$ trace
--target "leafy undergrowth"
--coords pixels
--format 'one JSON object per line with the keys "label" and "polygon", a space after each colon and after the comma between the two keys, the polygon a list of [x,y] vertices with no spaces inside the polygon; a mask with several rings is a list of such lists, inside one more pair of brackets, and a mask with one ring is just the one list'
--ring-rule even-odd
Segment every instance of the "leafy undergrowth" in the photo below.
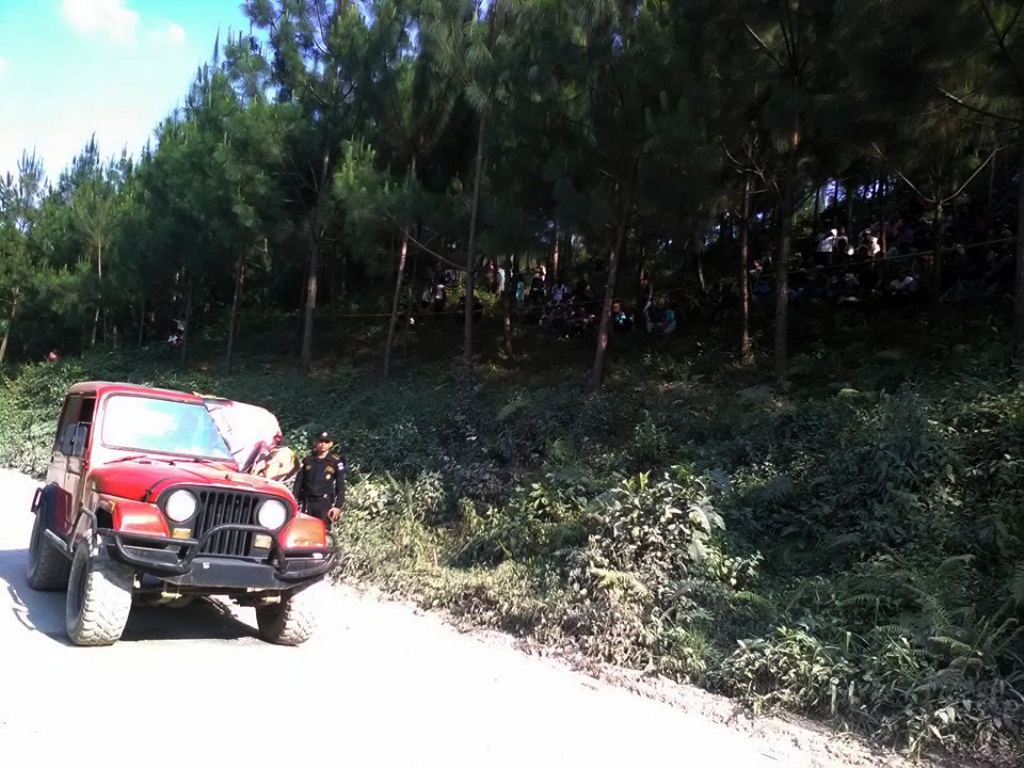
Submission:
{"label": "leafy undergrowth", "polygon": [[324,425],[341,430],[350,472],[348,508],[337,532],[344,555],[339,575],[374,584],[478,624],[733,695],[761,713],[781,709],[811,715],[917,754],[934,751],[1014,762],[1019,758],[1024,722],[1024,636],[1020,624],[1024,594],[1024,393],[1008,366],[1005,332],[989,319],[938,320],[921,315],[908,322],[860,316],[830,319],[829,346],[817,345],[818,329],[795,328],[791,394],[783,399],[770,389],[768,364],[737,365],[711,332],[669,340],[621,339],[603,392],[590,394],[584,386],[589,343],[535,340],[515,363],[482,359],[479,384],[467,393],[458,383],[456,360],[401,362],[390,384],[342,360],[323,365],[309,378],[289,373],[289,366],[248,360],[234,377],[202,363],[183,371],[153,353],[101,353],[56,365],[28,365],[4,380],[0,404],[0,463],[38,474],[45,465],[61,393],[72,380],[119,379],[220,394],[265,405],[279,414],[289,443],[301,447]]}

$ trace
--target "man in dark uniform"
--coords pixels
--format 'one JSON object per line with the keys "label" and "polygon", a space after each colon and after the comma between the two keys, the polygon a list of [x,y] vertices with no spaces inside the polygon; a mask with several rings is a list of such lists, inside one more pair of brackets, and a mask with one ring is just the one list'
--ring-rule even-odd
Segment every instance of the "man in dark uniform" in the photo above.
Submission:
{"label": "man in dark uniform", "polygon": [[294,485],[294,494],[301,510],[324,521],[328,526],[338,520],[345,495],[345,463],[332,451],[334,444],[333,436],[326,430],[315,435],[314,452],[302,460]]}

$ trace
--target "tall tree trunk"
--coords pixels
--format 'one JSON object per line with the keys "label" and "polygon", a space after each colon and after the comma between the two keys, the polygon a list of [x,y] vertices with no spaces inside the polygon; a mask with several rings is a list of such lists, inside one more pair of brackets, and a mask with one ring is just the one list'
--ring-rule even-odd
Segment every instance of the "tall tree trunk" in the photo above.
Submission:
{"label": "tall tree trunk", "polygon": [[141,349],[144,343],[144,334],[146,314],[146,298],[144,294],[141,299],[139,318],[139,325],[137,341],[137,346]]}
{"label": "tall tree trunk", "polygon": [[294,333],[294,349],[301,355],[302,342],[305,325],[305,315],[304,308],[308,289],[309,273],[309,260],[307,256],[303,263],[303,276],[299,291],[297,292],[296,303],[299,309],[296,315],[293,331]]}
{"label": "tall tree trunk", "polygon": [[320,265],[320,243],[315,233],[311,233],[309,245],[309,271],[307,277],[302,340],[301,359],[301,371],[304,375],[308,375],[312,367],[313,323],[317,297],[318,281],[318,276]]}
{"label": "tall tree trunk", "polygon": [[625,193],[617,230],[615,244],[609,259],[609,271],[601,319],[599,324],[597,346],[591,379],[591,389],[595,391],[600,390],[604,373],[604,363],[609,341],[611,313],[614,297],[617,273],[626,237],[628,220],[632,209],[634,193],[640,160],[640,153],[637,151],[627,189]]}
{"label": "tall tree trunk", "polygon": [[18,292],[15,290],[12,301],[10,314],[3,335],[2,339],[0,339],[0,365],[4,360],[9,340],[11,328],[12,328],[16,314],[18,303]]}
{"label": "tall tree trunk", "polygon": [[556,227],[554,235],[554,245],[552,254],[551,271],[551,279],[552,283],[556,282],[558,279],[560,264],[560,246],[558,229]]}
{"label": "tall tree trunk", "polygon": [[506,255],[506,260],[502,270],[505,277],[504,281],[498,280],[501,287],[503,334],[503,347],[509,361],[513,360],[512,331],[512,304],[514,296],[512,257]]}
{"label": "tall tree trunk", "polygon": [[796,182],[797,154],[801,136],[800,131],[799,116],[794,114],[794,124],[787,166],[783,198],[783,214],[781,222],[780,252],[776,267],[775,358],[775,381],[777,390],[782,394],[789,391],[788,368],[788,266],[791,250],[792,230],[795,218],[794,201],[794,189]]}
{"label": "tall tree trunk", "polygon": [[[395,288],[384,359],[384,368],[383,375],[385,380],[389,378],[392,353],[396,335],[404,271],[407,258],[409,239],[408,229],[403,229],[401,241],[398,268],[398,272],[395,283]],[[408,325],[410,318],[407,307],[406,325]]]}
{"label": "tall tree trunk", "polygon": [[883,263],[888,255],[888,220],[886,208],[886,199],[885,180],[886,168],[883,160],[880,169],[880,174],[878,183],[879,191],[879,208],[878,219],[881,224],[880,240],[881,250],[879,255]]}
{"label": "tall tree trunk", "polygon": [[852,244],[856,234],[854,230],[854,212],[853,201],[855,185],[855,179],[850,179],[845,187],[846,215],[846,234]]}
{"label": "tall tree trunk", "polygon": [[573,261],[573,257],[572,238],[571,231],[564,231],[561,236],[561,242],[560,255],[561,267],[564,274],[568,274],[572,267]]}
{"label": "tall tree trunk", "polygon": [[[97,334],[101,316],[102,292],[101,293],[95,311],[91,337],[90,347],[95,347],[97,340]],[[103,246],[102,241],[97,241],[98,286],[102,286],[102,258]]]}
{"label": "tall tree trunk", "polygon": [[[409,286],[409,300],[410,312],[412,312],[412,308],[418,305],[419,299],[416,294],[417,285],[416,281],[419,274],[419,253],[417,252],[413,259],[412,276]],[[403,356],[408,354],[409,339],[412,327],[412,323],[406,323],[403,332]],[[417,231],[416,242],[422,242],[421,235],[422,224],[417,222]]]}
{"label": "tall tree trunk", "polygon": [[815,190],[813,216],[814,231],[812,234],[816,237],[818,233],[823,229],[820,221],[821,216],[820,212],[821,188],[816,188]]}
{"label": "tall tree trunk", "polygon": [[341,264],[340,275],[340,282],[339,295],[342,296],[347,295],[349,284],[349,269],[350,265],[348,252],[343,250],[340,259]]}
{"label": "tall tree trunk", "polygon": [[472,385],[474,376],[473,353],[473,317],[474,273],[476,257],[476,239],[478,222],[485,151],[485,135],[486,115],[482,112],[479,119],[478,138],[470,229],[466,260],[465,316],[464,335],[463,384],[468,387]]}
{"label": "tall tree trunk", "polygon": [[515,320],[518,326],[521,320],[517,298],[517,284],[520,271],[519,255],[518,251],[514,251],[511,258],[512,265],[511,274],[508,275],[510,296],[511,313]]}
{"label": "tall tree trunk", "polygon": [[[391,360],[397,326],[401,293],[402,289],[404,272],[408,252],[409,238],[409,226],[408,221],[402,230],[399,260],[393,302],[385,351],[383,375],[385,380],[389,378]],[[416,157],[415,152],[412,156],[408,175],[410,183],[415,183],[416,177]],[[407,309],[406,326],[411,318],[411,304]]]}
{"label": "tall tree trunk", "polygon": [[1016,256],[1015,298],[1014,303],[1014,329],[1013,348],[1015,361],[1019,364],[1024,362],[1024,122],[1022,122],[1019,132],[1018,145],[1019,180],[1018,187],[1018,218]]}
{"label": "tall tree trunk", "polygon": [[307,277],[306,293],[301,356],[301,373],[308,375],[312,367],[313,324],[316,305],[325,214],[326,199],[331,157],[330,149],[326,149],[323,154],[317,192],[317,196],[310,233],[309,271]]}
{"label": "tall tree trunk", "polygon": [[183,366],[187,364],[188,356],[188,342],[190,334],[190,330],[193,300],[193,293],[194,281],[191,273],[186,273],[187,278],[186,297],[185,309],[181,334],[181,362]]}
{"label": "tall tree trunk", "polygon": [[750,311],[749,260],[749,242],[751,191],[752,184],[751,175],[745,173],[740,228],[740,258],[739,283],[741,290],[742,323],[741,334],[741,355],[744,362],[749,362],[751,351],[751,346],[749,329]]}
{"label": "tall tree trunk", "polygon": [[334,299],[339,295],[338,290],[338,278],[336,266],[339,260],[339,255],[340,247],[338,243],[334,243],[331,248],[330,251],[333,258],[329,260],[323,256],[321,258],[323,265],[325,274],[330,278],[327,280],[328,286],[328,309],[330,316],[330,321],[332,325],[336,325],[338,321],[338,307],[339,303]]}
{"label": "tall tree trunk", "polygon": [[[475,172],[469,239],[467,246],[466,263],[464,345],[463,368],[463,387],[471,387],[474,381],[474,350],[473,346],[474,298],[474,272],[476,264],[476,244],[485,154],[486,112],[481,112],[479,118]],[[500,0],[492,0],[487,13],[489,22],[488,39],[488,48],[493,52],[497,31]]]}
{"label": "tall tree trunk", "polygon": [[986,221],[992,221],[994,216],[995,182],[997,162],[992,162],[989,171],[988,187],[987,194]]}
{"label": "tall tree trunk", "polygon": [[933,302],[938,302],[941,294],[943,260],[942,255],[942,246],[943,242],[942,231],[943,201],[940,197],[934,204],[933,249],[931,284],[931,297]]}
{"label": "tall tree trunk", "polygon": [[237,324],[237,317],[244,276],[244,250],[239,256],[233,300],[230,318],[228,343],[227,346],[227,372],[229,376],[233,374],[234,346]]}

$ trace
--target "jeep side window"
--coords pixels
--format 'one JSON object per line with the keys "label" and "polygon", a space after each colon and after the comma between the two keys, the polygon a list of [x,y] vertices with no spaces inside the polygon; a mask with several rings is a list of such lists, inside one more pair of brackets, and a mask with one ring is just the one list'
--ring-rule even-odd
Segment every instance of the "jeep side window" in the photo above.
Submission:
{"label": "jeep side window", "polygon": [[53,450],[64,452],[63,448],[68,438],[68,427],[73,424],[78,414],[81,399],[80,395],[68,395],[65,399],[56,434]]}
{"label": "jeep side window", "polygon": [[91,424],[95,408],[95,396],[87,396],[83,398],[77,395],[68,398],[61,419],[62,426],[59,432],[59,450],[65,455],[78,457],[84,456],[91,429]]}
{"label": "jeep side window", "polygon": [[95,396],[85,396],[82,402],[79,415],[77,420],[81,423],[90,424],[92,423],[96,402]]}
{"label": "jeep side window", "polygon": [[72,453],[76,456],[84,456],[89,439],[96,403],[96,399],[94,395],[88,395],[83,398],[77,422],[77,427],[74,447]]}

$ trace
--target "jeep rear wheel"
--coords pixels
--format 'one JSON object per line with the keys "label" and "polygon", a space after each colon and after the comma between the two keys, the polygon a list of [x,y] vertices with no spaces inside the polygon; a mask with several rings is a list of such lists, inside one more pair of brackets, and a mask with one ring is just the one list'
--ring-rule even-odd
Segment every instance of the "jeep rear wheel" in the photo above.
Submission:
{"label": "jeep rear wheel", "polygon": [[126,625],[132,602],[133,573],[126,566],[93,556],[88,545],[84,542],[76,548],[71,568],[66,607],[66,632],[75,645],[92,646],[110,645],[120,639]]}
{"label": "jeep rear wheel", "polygon": [[57,591],[67,589],[72,563],[47,539],[41,513],[36,513],[31,535],[28,556],[27,582],[32,589],[42,591]]}
{"label": "jeep rear wheel", "polygon": [[317,623],[317,595],[322,591],[317,585],[300,590],[284,593],[279,603],[255,607],[260,637],[269,642],[284,645],[298,645],[308,640],[315,630]]}

